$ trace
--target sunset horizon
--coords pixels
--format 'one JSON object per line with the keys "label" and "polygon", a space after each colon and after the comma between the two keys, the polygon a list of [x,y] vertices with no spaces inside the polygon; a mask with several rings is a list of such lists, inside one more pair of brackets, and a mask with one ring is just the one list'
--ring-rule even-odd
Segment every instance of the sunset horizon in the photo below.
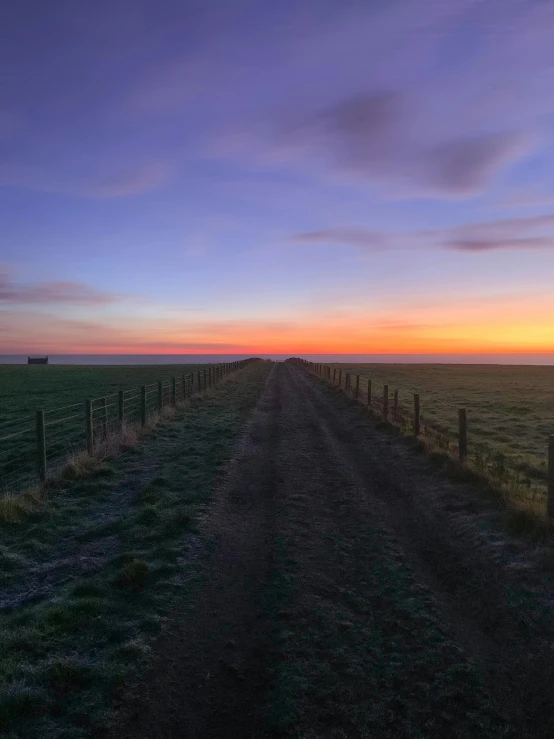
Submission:
{"label": "sunset horizon", "polygon": [[3,225],[0,246],[0,354],[55,353],[272,353],[525,354],[554,352],[554,151],[550,143],[554,131],[552,13],[547,3],[515,1],[478,3],[456,0],[443,9],[425,0],[381,5],[305,0],[271,5],[244,0],[154,4],[148,0],[53,8],[27,0],[4,11],[5,51],[10,67],[0,104],[0,209]]}

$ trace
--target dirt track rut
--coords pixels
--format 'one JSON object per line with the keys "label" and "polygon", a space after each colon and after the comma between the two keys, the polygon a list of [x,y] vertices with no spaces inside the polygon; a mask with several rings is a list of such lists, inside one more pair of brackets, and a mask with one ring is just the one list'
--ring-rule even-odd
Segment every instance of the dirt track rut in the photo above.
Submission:
{"label": "dirt track rut", "polygon": [[496,510],[458,485],[444,481],[395,438],[371,426],[360,407],[330,391],[296,365],[275,365],[222,487],[217,493],[203,534],[214,543],[214,552],[206,563],[205,583],[193,607],[187,607],[158,643],[153,668],[125,706],[112,736],[117,737],[375,737],[551,737],[554,733],[554,619],[551,601],[552,576],[532,558],[532,552],[500,532]]}

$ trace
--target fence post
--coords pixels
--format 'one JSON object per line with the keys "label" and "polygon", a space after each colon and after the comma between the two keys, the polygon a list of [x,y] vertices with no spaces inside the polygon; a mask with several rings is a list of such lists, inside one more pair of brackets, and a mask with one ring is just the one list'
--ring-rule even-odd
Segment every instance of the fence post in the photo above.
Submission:
{"label": "fence post", "polygon": [[90,398],[85,401],[85,432],[87,448],[87,452],[92,456],[94,449],[93,424],[92,401]]}
{"label": "fence post", "polygon": [[108,432],[108,413],[106,397],[100,399],[101,416],[102,432],[102,438],[106,439]]}
{"label": "fence post", "polygon": [[39,478],[41,482],[46,482],[46,472],[47,468],[46,463],[46,443],[45,428],[44,411],[40,410],[36,412],[36,430],[37,452],[37,469]]}
{"label": "fence post", "polygon": [[459,427],[459,462],[465,462],[467,455],[467,424],[466,409],[459,409],[458,413]]}
{"label": "fence post", "polygon": [[368,407],[371,406],[372,398],[372,380],[368,379],[367,399],[367,403]]}
{"label": "fence post", "polygon": [[141,413],[141,425],[143,428],[146,424],[146,386],[141,386],[141,403],[140,407]]}
{"label": "fence post", "polygon": [[162,381],[158,381],[158,409],[159,413],[161,413],[163,409],[163,388]]}
{"label": "fence post", "polygon": [[342,388],[342,369],[340,369],[339,372],[339,383],[338,381],[339,388]]}
{"label": "fence post", "polygon": [[420,398],[419,394],[414,394],[414,435],[417,437],[420,433]]}
{"label": "fence post", "polygon": [[548,493],[547,512],[550,517],[554,517],[554,434],[548,440]]}
{"label": "fence post", "polygon": [[177,382],[176,377],[172,377],[172,389],[171,402],[173,407],[176,407],[176,402]]}
{"label": "fence post", "polygon": [[118,396],[118,417],[121,425],[123,425],[124,421],[124,393],[123,391],[119,391]]}
{"label": "fence post", "polygon": [[197,373],[197,382],[198,388],[197,392],[200,393],[201,391],[201,374],[200,369]]}
{"label": "fence post", "polygon": [[359,396],[360,374],[357,375],[356,384],[355,397],[358,398]]}
{"label": "fence post", "polygon": [[333,371],[333,383],[335,386],[336,382],[336,367]]}
{"label": "fence post", "polygon": [[183,400],[186,400],[187,395],[186,394],[186,376],[184,375],[182,376],[183,394]]}
{"label": "fence post", "polygon": [[389,420],[388,419],[388,385],[384,385],[383,394],[383,416],[385,421]]}
{"label": "fence post", "polygon": [[394,392],[393,405],[393,418],[396,420],[398,413],[398,400],[399,392],[397,388]]}
{"label": "fence post", "polygon": [[207,376],[206,369],[204,369],[203,372],[203,378],[204,382],[203,385],[205,391],[207,387]]}

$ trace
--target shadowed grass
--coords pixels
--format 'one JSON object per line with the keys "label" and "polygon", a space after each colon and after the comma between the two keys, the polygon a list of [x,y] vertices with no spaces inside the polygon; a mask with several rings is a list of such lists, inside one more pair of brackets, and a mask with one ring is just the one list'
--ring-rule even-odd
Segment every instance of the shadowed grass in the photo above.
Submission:
{"label": "shadowed grass", "polygon": [[170,612],[195,589],[201,571],[200,562],[209,545],[195,534],[217,480],[266,379],[269,367],[260,363],[228,378],[220,389],[192,399],[184,412],[173,418],[163,418],[147,435],[140,434],[136,445],[121,454],[119,447],[90,474],[81,475],[89,460],[77,459],[70,479],[60,480],[54,491],[48,491],[46,504],[37,505],[32,512],[18,510],[25,496],[5,505],[5,520],[0,519],[0,731],[12,730],[8,738],[87,737],[103,732],[115,694],[149,657],[149,640],[158,634]]}

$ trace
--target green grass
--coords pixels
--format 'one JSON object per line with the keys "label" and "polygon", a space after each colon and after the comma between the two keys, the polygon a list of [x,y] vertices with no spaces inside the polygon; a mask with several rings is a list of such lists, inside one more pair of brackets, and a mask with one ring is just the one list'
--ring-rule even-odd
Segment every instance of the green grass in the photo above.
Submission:
{"label": "green grass", "polygon": [[[121,390],[125,391],[138,389],[141,385],[151,385],[159,381],[167,381],[164,390],[164,404],[169,402],[169,386],[167,382],[172,378],[195,373],[195,387],[197,382],[197,372],[206,369],[208,365],[188,365],[103,366],[73,366],[51,365],[44,366],[12,365],[0,365],[0,491],[9,492],[23,489],[36,480],[36,410],[45,410],[48,468],[58,468],[69,454],[75,454],[85,447],[84,399],[107,397],[109,426],[117,422],[117,393]],[[126,396],[126,417],[131,422],[138,422],[140,414],[138,393]],[[149,412],[157,405],[157,390],[152,388],[148,397]],[[96,430],[101,419],[98,408],[93,414]]]}
{"label": "green grass", "polygon": [[8,739],[83,738],[100,734],[109,717],[116,694],[148,659],[151,639],[194,590],[201,577],[203,558],[211,545],[199,537],[199,527],[215,485],[265,381],[270,365],[260,363],[231,376],[218,390],[193,399],[176,418],[163,420],[134,448],[109,461],[108,469],[67,483],[29,513],[18,511],[0,521],[0,734]]}
{"label": "green grass", "polygon": [[101,397],[148,384],[204,369],[209,366],[202,364],[181,365],[107,366],[49,365],[45,366],[11,365],[0,365],[0,425],[6,421],[28,417],[34,418],[35,411],[39,409],[49,410],[83,401],[87,398]]}
{"label": "green grass", "polygon": [[381,397],[384,383],[389,385],[389,404],[395,389],[399,390],[399,407],[411,412],[414,392],[420,394],[422,419],[446,428],[454,436],[457,431],[457,412],[459,408],[467,409],[469,453],[474,456],[480,447],[505,456],[506,461],[534,485],[544,490],[546,482],[548,437],[554,433],[554,367],[473,365],[332,364],[332,368],[350,372],[361,375],[360,389],[365,393],[368,379],[372,380],[373,396]]}

